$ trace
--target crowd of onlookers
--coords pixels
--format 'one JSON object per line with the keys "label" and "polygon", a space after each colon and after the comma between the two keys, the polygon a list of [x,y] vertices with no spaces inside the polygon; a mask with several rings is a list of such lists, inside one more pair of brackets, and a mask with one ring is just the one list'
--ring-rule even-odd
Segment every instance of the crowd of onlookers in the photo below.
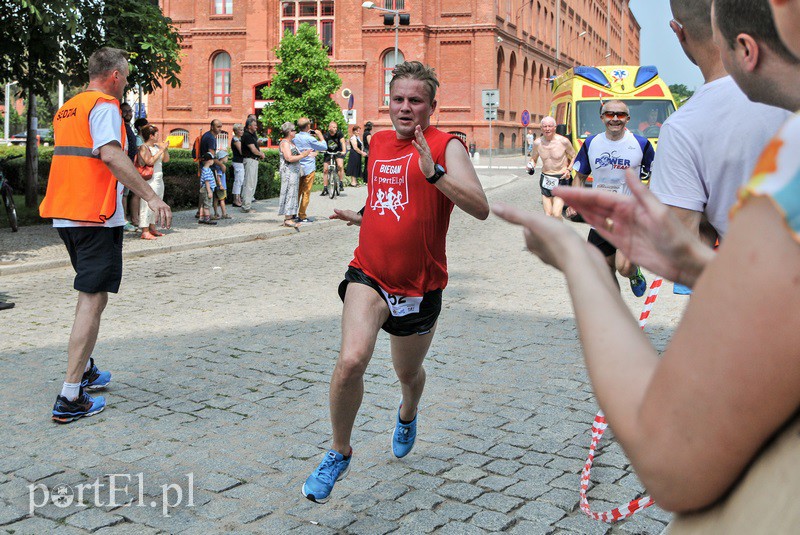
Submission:
{"label": "crowd of onlookers", "polygon": [[[335,163],[340,188],[344,188],[346,175],[349,187],[357,187],[365,182],[369,148],[373,125],[367,121],[363,130],[357,125],[353,126],[349,137],[340,131],[335,121],[330,122],[325,132],[311,128],[311,120],[301,116],[296,125],[288,121],[281,126],[281,137],[278,147],[280,161],[279,172],[281,179],[279,214],[284,216],[283,225],[299,229],[299,224],[310,222],[307,213],[311,190],[315,181],[317,153],[324,153],[322,195],[328,195],[328,168]],[[233,124],[233,134],[229,147],[218,147],[222,125],[221,120],[211,120],[209,129],[195,140],[192,147],[192,157],[198,164],[198,198],[196,218],[199,224],[216,225],[220,219],[232,219],[228,211],[227,203],[245,213],[254,213],[253,202],[258,180],[258,162],[266,157],[260,145],[258,135],[258,122],[255,115],[250,114],[243,123]],[[124,102],[121,107],[128,138],[128,155],[157,194],[163,198],[164,185],[162,164],[169,161],[169,141],[159,141],[157,127],[148,123],[146,118],[139,118],[131,125],[134,110]],[[155,226],[152,212],[127,187],[124,191],[125,231],[141,233],[141,239],[154,240],[163,235]],[[227,184],[228,164],[233,168],[233,181],[229,195]],[[349,158],[345,168],[344,159],[349,151]]]}

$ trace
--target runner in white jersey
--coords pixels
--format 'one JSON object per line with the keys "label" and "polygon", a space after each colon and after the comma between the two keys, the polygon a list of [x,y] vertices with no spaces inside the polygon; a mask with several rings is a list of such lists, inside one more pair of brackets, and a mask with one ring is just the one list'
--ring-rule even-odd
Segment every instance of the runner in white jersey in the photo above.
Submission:
{"label": "runner in white jersey", "polygon": [[[643,179],[649,175],[654,156],[654,149],[647,139],[631,133],[626,127],[630,117],[629,109],[623,101],[613,100],[605,103],[601,110],[601,118],[606,128],[606,132],[588,137],[579,151],[573,165],[576,175],[575,187],[582,187],[589,174],[593,177],[592,188],[630,196],[630,191],[625,183],[626,175],[630,173]],[[645,294],[647,284],[639,266],[633,264],[610,243],[605,240],[592,227],[587,240],[601,250],[613,274],[615,270],[629,279],[632,291],[638,298]]]}

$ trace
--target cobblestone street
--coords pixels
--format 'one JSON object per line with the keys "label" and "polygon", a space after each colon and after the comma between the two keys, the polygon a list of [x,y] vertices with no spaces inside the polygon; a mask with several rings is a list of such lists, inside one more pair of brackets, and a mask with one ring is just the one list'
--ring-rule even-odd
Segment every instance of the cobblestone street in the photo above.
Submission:
{"label": "cobblestone street", "polygon": [[[564,278],[525,250],[521,231],[492,216],[482,223],[455,209],[448,241],[450,283],[444,293],[442,315],[426,364],[428,379],[419,414],[419,434],[414,451],[401,461],[391,456],[390,443],[400,391],[390,360],[388,335],[381,335],[365,379],[365,396],[353,435],[354,455],[349,476],[335,486],[330,502],[319,506],[302,497],[300,486],[329,446],[328,385],[339,347],[341,303],[336,290],[357,243],[357,229],[338,222],[310,225],[299,233],[289,230],[213,246],[126,259],[121,293],[110,296],[94,355],[100,368],[113,372],[104,413],[63,426],[50,422],[50,410],[64,378],[67,343],[76,301],[70,266],[0,276],[0,291],[18,304],[4,313],[0,365],[4,380],[0,450],[0,529],[17,534],[282,533],[456,533],[583,534],[660,533],[671,516],[655,506],[615,526],[591,520],[578,509],[579,476],[588,452],[590,429],[597,407],[587,380]],[[593,468],[589,503],[600,512],[643,493],[610,429]],[[479,170],[490,199],[540,209],[538,185],[521,169]],[[646,331],[660,350],[665,346],[688,300],[665,283]],[[334,201],[313,194],[311,213],[327,216]],[[643,304],[621,280],[632,315],[637,317]],[[366,188],[346,190],[355,209],[362,205]],[[117,495],[109,495],[109,474],[129,475],[116,478]],[[73,502],[56,504],[59,485]],[[105,487],[86,488],[79,505],[79,490],[99,479]],[[585,235],[588,227],[569,223]]]}

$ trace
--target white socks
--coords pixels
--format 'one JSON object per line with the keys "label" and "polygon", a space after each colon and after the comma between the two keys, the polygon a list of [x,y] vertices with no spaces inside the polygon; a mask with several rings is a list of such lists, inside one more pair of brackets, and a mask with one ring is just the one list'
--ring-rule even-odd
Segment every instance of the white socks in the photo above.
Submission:
{"label": "white socks", "polygon": [[79,395],[80,383],[70,383],[64,382],[62,387],[61,396],[65,397],[67,400],[72,401],[76,399]]}

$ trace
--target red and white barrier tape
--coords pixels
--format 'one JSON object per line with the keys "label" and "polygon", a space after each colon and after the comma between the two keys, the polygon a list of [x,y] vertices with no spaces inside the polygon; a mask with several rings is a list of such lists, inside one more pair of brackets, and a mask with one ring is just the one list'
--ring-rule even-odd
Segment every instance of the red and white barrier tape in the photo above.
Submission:
{"label": "red and white barrier tape", "polygon": [[[639,498],[605,512],[593,512],[588,504],[587,493],[590,482],[590,474],[597,447],[608,425],[604,413],[599,411],[592,424],[592,435],[588,458],[581,474],[580,487],[580,508],[588,517],[608,523],[611,523],[628,518],[637,512],[654,504],[654,500],[649,496]],[[661,278],[655,278],[652,283],[639,319],[639,325],[642,330],[644,329],[663,282]]]}

